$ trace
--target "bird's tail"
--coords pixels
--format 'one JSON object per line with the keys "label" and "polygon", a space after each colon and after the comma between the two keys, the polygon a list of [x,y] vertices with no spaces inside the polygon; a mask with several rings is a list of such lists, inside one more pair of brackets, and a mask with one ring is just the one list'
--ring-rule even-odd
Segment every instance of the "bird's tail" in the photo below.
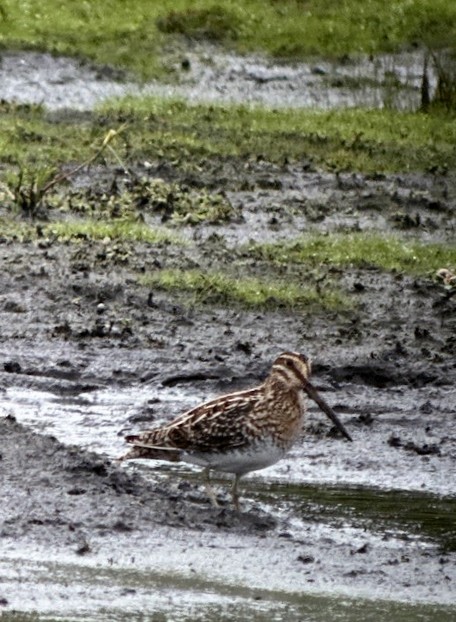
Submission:
{"label": "bird's tail", "polygon": [[181,450],[174,448],[170,448],[146,444],[140,435],[127,435],[125,438],[126,442],[134,446],[126,453],[126,454],[119,458],[120,462],[131,459],[144,459],[163,460],[173,462],[179,462],[181,458]]}

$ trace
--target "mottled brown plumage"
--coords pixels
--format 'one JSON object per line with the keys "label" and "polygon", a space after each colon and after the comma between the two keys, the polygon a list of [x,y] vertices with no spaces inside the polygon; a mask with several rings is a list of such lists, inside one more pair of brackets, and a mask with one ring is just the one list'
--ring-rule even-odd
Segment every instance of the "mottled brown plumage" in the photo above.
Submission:
{"label": "mottled brown plumage", "polygon": [[121,460],[142,458],[189,462],[205,467],[208,494],[215,505],[215,498],[209,486],[209,475],[211,469],[235,474],[233,493],[234,506],[238,507],[238,480],[246,473],[269,466],[282,458],[300,435],[305,411],[303,391],[321,407],[348,440],[352,439],[333,411],[318,393],[309,380],[311,369],[310,361],[306,356],[292,352],[285,352],[276,359],[266,380],[258,387],[221,396],[194,408],[162,427],[127,436],[126,441],[134,446]]}
{"label": "mottled brown plumage", "polygon": [[443,268],[438,270],[436,274],[439,279],[443,281],[444,285],[449,289],[452,290],[456,289],[456,274],[445,268]]}

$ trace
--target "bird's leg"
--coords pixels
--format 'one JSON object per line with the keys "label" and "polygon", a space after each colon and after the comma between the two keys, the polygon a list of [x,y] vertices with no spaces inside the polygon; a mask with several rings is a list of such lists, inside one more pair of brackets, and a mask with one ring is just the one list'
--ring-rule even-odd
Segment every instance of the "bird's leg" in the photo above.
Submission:
{"label": "bird's leg", "polygon": [[238,487],[241,475],[237,474],[236,473],[232,489],[232,497],[234,508],[238,511],[240,511],[239,498],[239,492]]}
{"label": "bird's leg", "polygon": [[205,467],[203,471],[203,474],[205,482],[205,486],[206,492],[208,496],[213,507],[219,507],[219,505],[216,498],[215,493],[211,485],[210,476],[210,467]]}

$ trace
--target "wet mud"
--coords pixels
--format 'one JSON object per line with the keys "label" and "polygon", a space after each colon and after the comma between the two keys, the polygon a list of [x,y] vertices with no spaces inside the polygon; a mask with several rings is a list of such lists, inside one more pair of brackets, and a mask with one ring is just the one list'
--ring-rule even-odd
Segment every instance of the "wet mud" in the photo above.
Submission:
{"label": "wet mud", "polygon": [[[0,568],[0,609],[5,620],[18,620],[21,613],[37,613],[43,619],[135,619],[147,611],[150,619],[239,619],[239,612],[258,620],[326,620],[332,610],[343,620],[450,620],[455,614],[456,566],[456,431],[456,299],[432,275],[416,278],[371,267],[339,269],[322,266],[322,276],[336,278],[357,304],[343,312],[254,311],[214,304],[194,304],[140,284],[138,275],[158,267],[228,268],[236,258],[258,277],[272,268],[243,254],[242,245],[251,240],[288,240],[304,232],[367,229],[404,232],[415,239],[449,242],[455,235],[454,207],[456,184],[452,175],[390,176],[333,175],[290,165],[277,166],[258,161],[238,172],[229,160],[210,164],[198,180],[186,178],[184,183],[223,188],[236,210],[236,217],[223,225],[180,226],[179,232],[188,245],[98,242],[81,239],[77,244],[46,238],[24,242],[0,238]],[[215,481],[220,508],[210,506],[196,470],[162,464],[119,465],[115,460],[123,451],[122,434],[165,422],[205,398],[261,382],[278,352],[297,349],[313,357],[315,383],[343,420],[355,440],[352,445],[338,438],[315,406],[311,405],[302,442],[281,463],[244,479],[240,514],[230,508],[227,479]],[[74,180],[77,186],[109,184],[122,173],[109,170]],[[182,173],[170,166],[159,171],[160,178],[183,181]],[[163,225],[161,215],[146,214],[149,223]],[[293,275],[308,278],[305,267],[296,266]]]}

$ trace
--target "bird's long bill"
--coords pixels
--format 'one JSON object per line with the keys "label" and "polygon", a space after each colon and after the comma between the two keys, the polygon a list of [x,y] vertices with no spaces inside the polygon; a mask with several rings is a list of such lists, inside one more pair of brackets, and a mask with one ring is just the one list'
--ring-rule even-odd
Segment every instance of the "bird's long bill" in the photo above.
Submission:
{"label": "bird's long bill", "polygon": [[303,388],[303,389],[312,400],[315,401],[320,408],[331,420],[347,440],[352,441],[352,438],[342,423],[339,419],[334,411],[329,405],[319,394],[315,387],[307,380]]}

